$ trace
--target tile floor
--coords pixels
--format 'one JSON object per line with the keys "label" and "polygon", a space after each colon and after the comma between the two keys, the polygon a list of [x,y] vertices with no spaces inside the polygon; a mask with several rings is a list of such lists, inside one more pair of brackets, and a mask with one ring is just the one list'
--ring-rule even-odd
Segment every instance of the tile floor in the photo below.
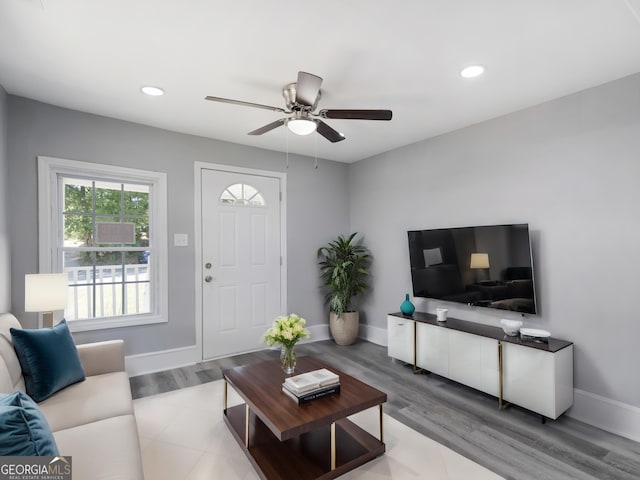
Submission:
{"label": "tile floor", "polygon": [[[203,479],[246,480],[259,478],[224,423],[222,416],[223,394],[223,382],[221,380],[162,394],[136,399],[134,403],[142,450],[145,478],[149,480],[198,480]],[[502,478],[481,466],[413,430],[385,414],[384,427],[387,453],[340,478],[376,480],[386,479],[407,480],[426,478],[433,480],[485,480]],[[351,417],[353,421],[374,435],[378,435],[378,409],[374,408]],[[229,387],[229,406],[242,403],[240,397]]]}

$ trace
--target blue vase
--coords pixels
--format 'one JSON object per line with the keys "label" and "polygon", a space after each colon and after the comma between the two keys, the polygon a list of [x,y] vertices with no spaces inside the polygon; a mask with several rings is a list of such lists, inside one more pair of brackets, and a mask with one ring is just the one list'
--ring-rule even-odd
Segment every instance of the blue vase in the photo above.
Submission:
{"label": "blue vase", "polygon": [[405,297],[405,299],[400,306],[400,310],[403,315],[409,316],[413,314],[415,310],[415,306],[413,305],[409,299],[409,294],[407,293]]}

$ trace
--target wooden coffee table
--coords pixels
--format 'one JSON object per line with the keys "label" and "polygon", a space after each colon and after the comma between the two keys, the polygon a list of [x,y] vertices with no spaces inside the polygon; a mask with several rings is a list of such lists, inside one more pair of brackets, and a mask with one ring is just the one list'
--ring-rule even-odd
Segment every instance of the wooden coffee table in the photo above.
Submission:
{"label": "wooden coffee table", "polygon": [[[383,441],[383,404],[386,400],[386,394],[354,378],[311,357],[298,357],[295,375],[325,367],[340,376],[341,392],[299,405],[282,392],[282,384],[286,377],[278,360],[238,367],[224,371],[225,386],[224,397],[224,420],[260,476],[265,479],[333,479],[385,453],[385,445]],[[379,406],[380,426],[380,439],[376,438],[350,421],[345,417],[375,406]],[[231,385],[246,403],[227,408],[227,384]]]}

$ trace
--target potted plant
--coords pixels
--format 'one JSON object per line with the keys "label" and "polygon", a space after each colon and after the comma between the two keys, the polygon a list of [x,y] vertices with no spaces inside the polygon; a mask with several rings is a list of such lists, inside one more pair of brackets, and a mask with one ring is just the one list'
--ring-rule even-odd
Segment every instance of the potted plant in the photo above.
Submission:
{"label": "potted plant", "polygon": [[349,345],[355,342],[358,335],[359,323],[359,312],[351,310],[351,302],[354,297],[366,291],[368,287],[368,267],[371,261],[371,257],[367,248],[358,242],[354,242],[357,231],[346,238],[341,235],[335,240],[318,249],[317,255],[319,260],[320,270],[320,275],[327,292],[325,299],[330,308],[330,329],[335,342],[339,345]]}

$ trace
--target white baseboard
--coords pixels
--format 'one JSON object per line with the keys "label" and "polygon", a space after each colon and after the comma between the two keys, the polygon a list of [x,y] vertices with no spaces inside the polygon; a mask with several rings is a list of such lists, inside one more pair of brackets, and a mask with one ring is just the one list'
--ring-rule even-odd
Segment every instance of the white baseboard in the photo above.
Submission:
{"label": "white baseboard", "polygon": [[622,436],[640,443],[640,408],[578,389],[574,389],[574,405],[567,411],[567,415],[575,419],[602,429],[614,434]]}
{"label": "white baseboard", "polygon": [[387,346],[388,342],[387,328],[385,328],[370,326],[372,325],[360,324],[360,337],[372,343],[383,346]]}
{"label": "white baseboard", "polygon": [[316,325],[312,325],[307,327],[310,333],[310,338],[306,340],[301,341],[301,343],[307,343],[332,339],[331,338],[329,327],[329,323],[326,324]]}
{"label": "white baseboard", "polygon": [[192,365],[200,361],[200,357],[198,353],[195,345],[191,346],[173,349],[126,356],[125,359],[125,369],[130,377],[176,368],[188,365]]}
{"label": "white baseboard", "polygon": [[[172,369],[194,364],[200,362],[201,358],[195,345],[191,346],[161,351],[132,355],[125,357],[125,369],[130,377]],[[299,343],[306,343],[318,341],[327,340],[331,338],[328,324],[309,326],[310,338]],[[268,348],[265,344],[264,348]]]}
{"label": "white baseboard", "polygon": [[[375,327],[360,323],[359,337],[372,343],[383,346],[387,346],[387,332],[386,328]],[[330,331],[329,324],[323,324],[321,325],[317,325],[309,326],[308,329],[310,332],[310,339],[306,340],[304,343],[327,340],[331,340],[332,338]]]}

